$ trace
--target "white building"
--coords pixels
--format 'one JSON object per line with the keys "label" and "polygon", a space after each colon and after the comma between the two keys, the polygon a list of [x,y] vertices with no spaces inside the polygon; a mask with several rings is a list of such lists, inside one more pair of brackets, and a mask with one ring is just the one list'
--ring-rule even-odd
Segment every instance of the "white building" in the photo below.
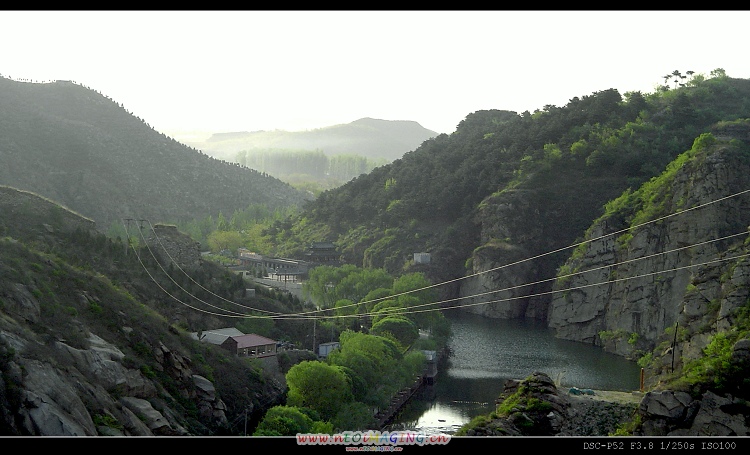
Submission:
{"label": "white building", "polygon": [[429,264],[431,259],[430,253],[426,253],[422,252],[423,253],[414,253],[414,263],[417,264]]}

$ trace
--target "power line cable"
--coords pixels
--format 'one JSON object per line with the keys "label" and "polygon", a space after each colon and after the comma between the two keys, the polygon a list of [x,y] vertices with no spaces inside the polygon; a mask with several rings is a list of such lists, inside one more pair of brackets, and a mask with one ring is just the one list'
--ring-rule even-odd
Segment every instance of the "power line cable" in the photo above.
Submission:
{"label": "power line cable", "polygon": [[[582,274],[613,267],[617,267],[634,262],[649,259],[661,255],[668,254],[691,248],[725,240],[739,236],[748,236],[748,231],[738,233],[711,240],[685,246],[662,252],[652,254],[642,257],[631,259],[614,264],[609,264],[593,268],[557,276],[546,279],[499,289],[494,289],[490,291],[428,303],[411,306],[408,308],[416,308],[442,304],[454,301],[458,301],[512,290],[567,278]],[[527,296],[517,296],[506,300],[509,300],[537,296],[535,295],[529,295]],[[450,309],[442,307],[438,309]]]}
{"label": "power line cable", "polygon": [[[593,238],[574,244],[548,252],[527,258],[480,272],[420,288],[399,293],[350,305],[347,306],[356,306],[361,304],[374,303],[403,295],[417,292],[433,288],[465,279],[496,271],[501,269],[560,252],[602,239],[611,236],[621,234],[630,230],[642,227],[649,224],[658,222],[671,217],[683,214],[690,211],[705,207],[718,202],[748,193],[750,189],[723,197],[713,201],[702,204],[645,222],[620,230]],[[486,293],[500,292],[502,290],[494,290]],[[530,285],[526,284],[520,287]]]}
{"label": "power line cable", "polygon": [[[247,315],[238,316],[240,314],[232,315],[224,314],[207,311],[184,302],[172,294],[159,283],[151,273],[143,262],[142,258],[133,245],[133,249],[139,262],[154,283],[167,295],[179,303],[187,307],[196,311],[211,315],[223,317],[240,317],[249,319],[254,318],[260,318],[263,316]],[[126,226],[126,235],[130,235]],[[194,298],[197,297],[190,295]]]}
{"label": "power line cable", "polygon": [[748,189],[713,201],[702,204],[645,222],[617,231],[587,240],[561,248],[517,261],[480,272],[435,284],[414,290],[408,291],[377,299],[360,303],[371,303],[409,293],[416,292],[436,287],[499,270],[508,267],[526,262],[573,248],[611,236],[617,235],[653,223],[694,210],[705,207],[712,204],[750,192],[750,189]]}
{"label": "power line cable", "polygon": [[[459,300],[468,300],[488,293],[484,293],[436,302],[432,302],[405,308],[384,309],[388,312],[401,315],[421,313],[442,310],[458,309],[467,307],[497,303],[523,298],[535,297],[607,284],[672,272],[746,257],[750,254],[745,254],[726,258],[718,259],[702,263],[688,265],[671,269],[666,269],[635,276],[603,281],[574,287],[506,298],[438,308],[417,310],[413,309]],[[716,239],[702,242],[626,261],[616,264],[606,265],[569,274],[551,279],[564,278],[633,262],[648,259],[658,255],[667,254],[747,234],[747,232],[741,232]],[[237,317],[289,320],[302,319],[318,319],[359,318],[367,316],[383,315],[379,312],[374,313],[361,313],[349,315],[335,315],[307,316],[297,313],[285,313],[279,316],[272,316],[242,315]],[[489,293],[495,293],[552,280],[548,279],[533,283],[529,283],[508,288],[490,291]],[[181,303],[198,311],[203,311],[186,304],[172,296]],[[320,314],[327,310],[319,310]],[[169,293],[160,286],[165,292]],[[222,315],[228,317],[232,316]]]}
{"label": "power line cable", "polygon": [[[167,256],[175,266],[195,284],[212,295],[224,301],[244,308],[248,308],[247,306],[231,300],[227,299],[224,297],[215,293],[202,285],[192,278],[179,264],[170,254],[168,250],[161,240],[161,239],[157,234],[154,227],[149,220],[144,220],[148,222],[152,232],[158,243],[162,248]],[[264,313],[275,314],[283,314],[283,313],[260,309],[256,308],[252,308],[252,310]]]}
{"label": "power line cable", "polygon": [[[337,308],[338,309],[391,299],[398,296],[421,291],[467,278],[487,273],[572,248],[653,223],[725,200],[734,197],[750,192],[750,190],[745,190],[722,198],[671,214],[621,230],[594,238],[546,253],[521,260],[471,275],[400,293]],[[620,265],[694,247],[746,234],[746,231],[716,239],[697,243],[665,252],[656,253],[645,257],[632,259],[616,264],[612,264],[534,282],[472,295],[414,306],[408,308],[415,308],[435,305],[457,300],[464,300],[477,297],[482,295],[491,294],[542,283],[558,279]],[[377,314],[378,313],[360,313],[353,315],[325,316],[305,316],[305,315],[321,313],[326,310],[317,310],[308,312],[290,313],[274,313],[278,316],[269,317],[250,315],[246,317],[281,319],[324,319],[346,317],[360,317]],[[548,294],[554,291],[524,296],[517,296],[507,299],[481,302],[469,305],[461,305],[454,307],[444,307],[427,310],[413,311],[418,312],[432,311],[484,304]],[[593,285],[611,283],[611,280]],[[684,268],[700,265],[700,264],[683,267]],[[402,310],[398,314],[405,314]],[[566,287],[566,291],[572,289]]]}
{"label": "power line cable", "polygon": [[[161,269],[178,288],[193,298],[210,307],[224,311],[231,314],[243,315],[247,313],[239,313],[216,306],[203,300],[182,287],[164,268],[150,247],[148,242],[141,231],[140,234],[145,246]],[[246,309],[260,312],[279,315],[283,313],[248,307],[229,300],[211,292],[211,294],[227,302],[229,302],[242,307]],[[169,258],[173,264],[177,264],[177,267],[184,272],[184,271],[171,256],[167,253]],[[148,221],[154,235],[154,236],[158,238],[149,220],[140,220],[143,221]],[[185,274],[195,283],[202,287],[201,288],[206,289],[189,276],[186,272]]]}

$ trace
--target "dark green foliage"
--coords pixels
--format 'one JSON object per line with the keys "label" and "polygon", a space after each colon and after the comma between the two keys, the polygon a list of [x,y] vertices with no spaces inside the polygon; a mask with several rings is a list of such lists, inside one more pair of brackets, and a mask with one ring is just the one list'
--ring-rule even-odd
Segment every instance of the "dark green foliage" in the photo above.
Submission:
{"label": "dark green foliage", "polygon": [[268,411],[259,424],[252,436],[294,436],[299,433],[309,433],[313,425],[313,419],[304,413],[297,407],[284,406],[276,406],[268,410]]}
{"label": "dark green foliage", "polygon": [[353,402],[345,404],[332,421],[334,429],[345,431],[365,431],[377,428],[377,422],[374,417],[371,408],[362,402]]}
{"label": "dark green foliage", "polygon": [[374,323],[370,331],[370,334],[382,336],[391,336],[404,347],[410,347],[419,337],[419,333],[416,325],[409,319],[405,317],[393,316],[389,316]]}

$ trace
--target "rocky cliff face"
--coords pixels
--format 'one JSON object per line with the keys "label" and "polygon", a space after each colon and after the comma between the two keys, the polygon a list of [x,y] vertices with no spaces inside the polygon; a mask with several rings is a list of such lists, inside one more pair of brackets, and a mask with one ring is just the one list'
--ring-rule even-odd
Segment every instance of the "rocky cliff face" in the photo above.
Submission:
{"label": "rocky cliff face", "polygon": [[[0,397],[3,412],[0,421],[0,434],[11,435],[73,436],[110,435],[186,435],[223,427],[227,422],[224,402],[217,397],[212,383],[192,370],[190,359],[162,343],[148,344],[136,325],[118,327],[119,337],[106,331],[99,334],[81,320],[75,321],[66,336],[50,327],[45,328],[50,311],[55,311],[37,288],[24,283],[16,283],[11,286],[0,285]],[[118,339],[123,337],[137,339],[143,353],[156,366],[147,368],[105,338]],[[108,303],[97,291],[71,290],[81,308],[100,308]],[[184,412],[173,405],[181,400],[195,403],[199,416],[196,421],[189,422]],[[175,387],[170,394],[155,376],[167,377]],[[0,248],[12,249],[11,241],[5,239]],[[70,304],[65,311],[77,312],[76,306]]]}
{"label": "rocky cliff face", "polygon": [[[539,306],[538,299],[523,296],[533,294],[537,286],[523,284],[535,281],[528,279],[537,272],[536,264],[524,260],[537,252],[533,245],[533,239],[543,238],[542,224],[538,223],[540,214],[533,204],[536,192],[532,191],[510,191],[487,199],[483,213],[484,220],[481,239],[483,246],[475,250],[472,260],[472,265],[475,276],[469,277],[462,282],[459,293],[461,297],[472,296],[461,301],[466,311],[489,317],[511,319],[544,315],[544,306]],[[531,227],[524,230],[520,225],[526,225]]]}
{"label": "rocky cliff face", "polygon": [[[558,181],[543,182],[540,187],[521,189],[506,189],[482,201],[477,221],[481,224],[481,246],[474,251],[472,258],[472,275],[462,279],[459,294],[466,311],[490,317],[547,319],[551,290],[557,268],[570,253],[569,247],[591,223],[592,219],[599,215],[599,208],[609,199],[619,195],[615,188],[605,185],[596,191],[582,191],[578,179],[573,177]],[[597,179],[587,176],[586,181],[595,186]]]}
{"label": "rocky cliff face", "polygon": [[549,309],[548,323],[561,338],[595,344],[623,356],[632,356],[653,348],[677,327],[681,330],[676,358],[686,360],[699,357],[710,336],[733,325],[732,314],[747,302],[750,265],[747,256],[748,226],[750,222],[750,195],[745,192],[750,186],[750,166],[747,159],[725,140],[718,141],[696,153],[657,187],[640,208],[640,213],[651,211],[651,216],[639,218],[644,222],[630,228],[622,210],[599,220],[588,232],[587,239],[563,269],[573,274],[558,279]]}
{"label": "rocky cliff face", "polygon": [[[180,388],[181,397],[173,397],[138,369],[126,366],[125,354],[112,344],[93,334],[89,335],[90,348],[78,349],[57,340],[50,345],[35,337],[14,332],[12,326],[4,321],[0,338],[4,357],[13,352],[37,352],[38,358],[26,356],[15,356],[2,367],[5,402],[18,406],[13,416],[6,414],[2,433],[8,435],[75,436],[115,435],[124,436],[162,436],[195,434],[195,423],[188,423],[182,413],[175,410],[171,403],[177,399],[190,400],[196,403],[200,419],[213,429],[227,425],[224,402],[216,396],[214,385],[204,377],[192,374],[189,360],[161,345],[151,353],[159,359],[163,372],[183,384]],[[57,360],[51,362],[47,354]]]}
{"label": "rocky cliff face", "polygon": [[[586,212],[577,205],[591,205],[593,195],[581,195],[585,200],[539,204],[541,198],[554,197],[548,189],[504,191],[484,201],[480,217],[482,224],[482,247],[476,249],[472,257],[474,274],[463,279],[460,291],[466,310],[489,317],[543,319],[562,338],[602,346],[607,350],[634,359],[663,342],[669,348],[668,336],[678,327],[681,339],[674,357],[685,356],[685,361],[698,357],[712,335],[733,325],[731,313],[747,302],[750,264],[745,256],[750,216],[750,165],[743,149],[749,141],[748,126],[734,125],[714,130],[710,145],[702,144],[702,150],[687,153],[660,177],[645,185],[638,194],[649,200],[634,203],[635,194],[627,193],[617,200],[624,207],[590,224],[583,241],[574,241],[569,231]],[[644,225],[631,228],[631,220],[639,216]],[[670,358],[668,369],[674,369]]]}

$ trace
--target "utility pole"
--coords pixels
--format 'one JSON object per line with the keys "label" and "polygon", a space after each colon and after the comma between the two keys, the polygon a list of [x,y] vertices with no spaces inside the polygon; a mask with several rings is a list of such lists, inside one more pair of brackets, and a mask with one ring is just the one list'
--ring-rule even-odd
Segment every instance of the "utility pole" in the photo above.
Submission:
{"label": "utility pole", "polygon": [[678,320],[675,325],[675,330],[674,337],[672,345],[672,359],[671,372],[674,372],[675,351],[676,349],[677,340],[678,324]]}
{"label": "utility pole", "polygon": [[129,248],[130,248],[130,241],[129,226],[131,219],[129,218],[125,218],[127,219],[122,220],[126,222],[126,230],[125,255],[127,256]]}

